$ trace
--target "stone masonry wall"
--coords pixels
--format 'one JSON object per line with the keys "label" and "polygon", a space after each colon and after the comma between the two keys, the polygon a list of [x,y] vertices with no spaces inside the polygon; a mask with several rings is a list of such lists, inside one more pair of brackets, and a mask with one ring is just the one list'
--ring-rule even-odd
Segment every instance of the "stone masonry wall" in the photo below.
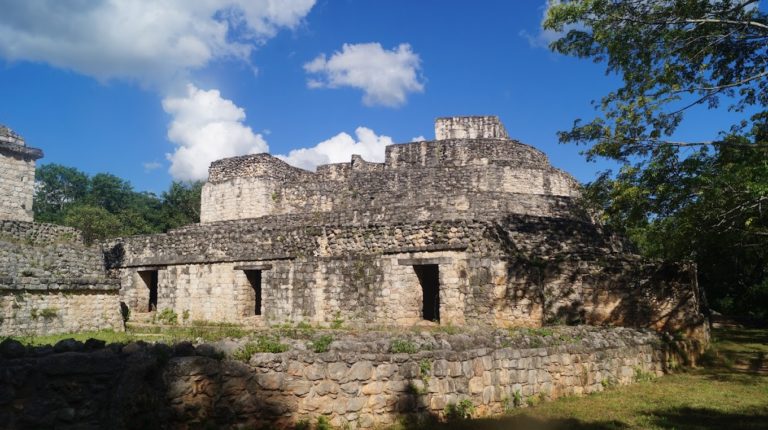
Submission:
{"label": "stone masonry wall", "polygon": [[0,220],[0,240],[2,240],[33,245],[41,245],[65,242],[82,244],[82,233],[73,228],[54,224],[28,222],[22,221]]}
{"label": "stone masonry wall", "polygon": [[[201,221],[206,222],[260,217],[270,215],[345,211],[349,210],[402,212],[421,206],[429,213],[446,211],[481,214],[493,206],[502,207],[506,212],[542,216],[569,217],[569,212],[551,210],[547,202],[556,197],[570,199],[578,195],[578,184],[571,176],[550,166],[545,155],[532,147],[510,140],[453,140],[422,142],[388,146],[385,164],[369,163],[357,157],[350,163],[322,166],[314,173],[292,167],[276,158],[263,154],[225,159],[213,163],[202,194]],[[532,200],[539,200],[537,205],[526,204]]]}
{"label": "stone masonry wall", "polygon": [[[158,309],[172,308],[179,315],[188,311],[190,318],[245,323],[328,322],[338,317],[357,323],[409,325],[421,322],[422,291],[413,265],[438,264],[439,272],[441,324],[467,324],[539,326],[547,322],[611,324],[656,328],[665,332],[680,330],[692,334],[703,327],[693,268],[682,265],[665,265],[633,256],[621,241],[587,222],[512,216],[493,222],[463,221],[361,226],[273,226],[268,223],[243,220],[186,227],[166,235],[129,238],[111,248],[124,259],[116,263],[122,274],[122,299],[133,311],[146,312],[149,289],[138,273],[144,269],[158,270]],[[263,310],[261,317],[253,318],[254,295],[242,268],[261,267]]]}
{"label": "stone masonry wall", "polygon": [[107,276],[101,250],[96,247],[87,247],[82,243],[81,234],[76,230],[55,225],[16,221],[0,221],[0,335],[29,335],[106,329],[123,330],[119,302],[119,281]]}
{"label": "stone masonry wall", "polygon": [[32,221],[33,217],[32,207],[33,203],[35,167],[35,159],[5,148],[0,144],[0,220],[9,220]]}
{"label": "stone masonry wall", "polygon": [[27,147],[23,138],[7,127],[0,124],[0,221],[5,220],[33,221],[33,203],[35,168],[35,161],[43,156],[42,151],[35,148]]}
{"label": "stone masonry wall", "polygon": [[460,117],[452,117],[438,118],[435,122],[435,134],[437,140],[454,139],[467,139],[484,138],[488,139],[497,138],[507,138],[507,132],[497,116],[462,116]]}
{"label": "stone masonry wall", "polygon": [[7,289],[0,286],[0,335],[6,336],[46,335],[60,333],[69,333],[104,330],[122,331],[123,324],[119,306],[117,285],[108,287],[80,286],[84,289],[34,290]]}
{"label": "stone masonry wall", "polygon": [[[619,328],[611,329],[576,327],[537,332],[505,331],[479,334],[408,334],[367,333],[351,339],[342,336],[331,344],[329,352],[317,353],[306,350],[302,341],[293,341],[291,350],[280,354],[255,353],[247,363],[222,358],[222,352],[232,351],[232,340],[213,345],[180,344],[172,348],[162,344],[109,345],[64,341],[53,347],[26,348],[8,341],[0,344],[0,414],[0,421],[9,429],[66,428],[76,425],[80,428],[153,429],[292,427],[303,420],[313,422],[322,415],[338,428],[371,428],[389,424],[404,416],[443,419],[449,407],[465,400],[474,406],[473,417],[502,413],[505,409],[524,406],[528,399],[539,400],[598,392],[606,386],[629,384],[640,378],[658,376],[701,351],[695,343],[680,342],[671,346],[654,333]],[[411,344],[414,354],[392,352],[394,340]]]}

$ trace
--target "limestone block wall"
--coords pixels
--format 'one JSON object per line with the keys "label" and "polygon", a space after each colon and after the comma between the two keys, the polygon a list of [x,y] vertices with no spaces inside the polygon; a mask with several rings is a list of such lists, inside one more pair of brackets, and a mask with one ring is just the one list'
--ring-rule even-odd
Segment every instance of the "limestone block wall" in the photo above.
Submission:
{"label": "limestone block wall", "polygon": [[507,138],[507,132],[497,116],[462,116],[458,117],[447,117],[435,119],[435,135],[437,140],[452,139],[498,138]]}
{"label": "limestone block wall", "polygon": [[[568,210],[570,205],[558,206],[561,200],[571,200],[578,195],[578,188],[572,177],[555,169],[527,168],[505,165],[501,160],[490,166],[469,166],[459,169],[439,167],[414,170],[356,171],[346,174],[329,168],[336,174],[345,174],[345,180],[328,179],[318,176],[310,180],[280,184],[260,178],[237,178],[219,183],[208,183],[203,187],[201,221],[208,222],[260,217],[269,215],[327,213],[353,210],[383,214],[379,219],[386,222],[401,212],[413,212],[416,207],[426,208],[423,220],[440,218],[442,213],[449,213],[456,217],[487,216],[496,210],[537,216],[578,217],[577,213]],[[330,173],[323,172],[325,176],[332,177]]]}
{"label": "limestone block wall", "polygon": [[0,285],[0,335],[7,336],[46,335],[60,333],[69,333],[109,329],[122,332],[123,324],[120,312],[118,290],[117,284],[101,285],[68,285],[55,288],[37,290],[10,288]]}
{"label": "limestone block wall", "polygon": [[112,246],[122,258],[113,264],[123,272],[123,300],[136,310],[146,309],[148,291],[136,272],[156,265],[159,271],[158,309],[172,308],[179,314],[188,309],[192,318],[248,323],[245,311],[251,304],[250,287],[240,267],[270,265],[262,273],[263,313],[260,322],[308,321],[327,322],[339,317],[352,322],[409,325],[419,321],[423,295],[414,265],[435,264],[439,267],[441,323],[538,326],[546,322],[613,324],[655,328],[665,331],[697,331],[703,326],[694,268],[684,265],[666,265],[633,256],[622,242],[591,224],[569,220],[511,216],[490,222],[464,220],[385,225],[326,225],[306,226],[300,218],[294,226],[287,219],[281,228],[264,221],[236,221],[190,226],[165,235],[129,238]]}
{"label": "limestone block wall", "polygon": [[121,330],[122,326],[118,293],[119,283],[107,276],[103,261],[103,254],[99,248],[83,246],[80,232],[67,227],[18,221],[1,221],[0,226],[0,335],[25,335],[108,329]]}
{"label": "limestone block wall", "polygon": [[[211,264],[189,264],[160,267],[138,267],[121,270],[121,300],[134,312],[149,312],[150,287],[141,273],[147,270],[157,270],[158,277],[156,310],[171,309],[179,315],[187,315],[189,320],[202,320],[248,324],[312,322],[327,323],[339,318],[354,324],[410,325],[422,321],[422,288],[413,264],[439,263],[439,275],[440,321],[445,324],[464,325],[466,317],[475,314],[464,307],[467,292],[466,257],[465,253],[447,251],[432,253],[405,253],[376,257],[369,256],[356,259],[309,259],[227,262]],[[260,271],[261,311],[259,316],[255,315],[255,291],[245,272],[253,268]]]}
{"label": "limestone block wall", "polygon": [[478,166],[486,166],[502,161],[510,165],[531,168],[551,168],[548,158],[544,153],[534,147],[515,140],[498,138],[488,139],[460,139],[449,139],[390,145],[385,148],[385,163],[386,169],[415,169],[427,167],[457,167],[473,165]]}
{"label": "limestone block wall", "polygon": [[34,192],[35,158],[6,148],[0,145],[0,220],[10,220],[33,221],[33,198]]}
{"label": "limestone block wall", "polygon": [[468,400],[474,407],[473,417],[502,413],[505,408],[521,407],[513,401],[518,392],[523,406],[530,397],[537,400],[602,391],[605,385],[633,383],[636,379],[659,375],[702,352],[695,342],[670,343],[648,331],[578,327],[553,330],[551,336],[500,331],[451,335],[439,334],[405,338],[419,350],[412,354],[390,352],[393,340],[404,340],[403,334],[371,333],[352,338],[338,334],[329,352],[315,353],[302,348],[300,341],[289,351],[278,354],[256,354],[246,363],[213,357],[216,346],[181,344],[172,349],[162,344],[107,345],[67,343],[52,347],[24,348],[6,341],[0,347],[0,386],[5,387],[0,416],[8,429],[60,428],[74,423],[87,428],[228,428],[291,427],[303,420],[313,422],[322,415],[339,428],[377,428],[406,416],[444,418],[447,407]]}
{"label": "limestone block wall", "polygon": [[236,178],[220,183],[207,182],[202,188],[201,197],[202,202],[200,216],[200,220],[204,223],[222,220],[254,218],[276,213],[275,209],[278,185],[273,181],[257,178],[245,178]]}
{"label": "limestone block wall", "polygon": [[40,245],[65,242],[82,244],[82,233],[73,228],[54,224],[28,222],[24,221],[0,220],[0,238],[7,241],[17,242],[21,242],[32,245]]}
{"label": "limestone block wall", "polygon": [[542,216],[576,216],[565,211],[552,210],[547,203],[554,197],[569,199],[579,196],[579,186],[571,176],[551,167],[545,155],[534,148],[515,141],[500,139],[457,140],[453,139],[387,146],[386,163],[368,163],[357,156],[349,163],[322,166],[314,173],[292,167],[277,158],[262,154],[220,160],[211,165],[208,182],[203,189],[201,209],[201,222],[209,222],[260,217],[268,215],[347,211],[383,211],[388,209],[399,212],[417,207],[428,207],[425,219],[444,211],[479,214],[489,211],[490,202],[503,206],[507,212]]}

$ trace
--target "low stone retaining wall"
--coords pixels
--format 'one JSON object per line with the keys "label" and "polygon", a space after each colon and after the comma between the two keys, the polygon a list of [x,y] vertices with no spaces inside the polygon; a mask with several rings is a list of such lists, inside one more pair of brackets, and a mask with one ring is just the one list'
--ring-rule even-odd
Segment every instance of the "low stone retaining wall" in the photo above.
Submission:
{"label": "low stone retaining wall", "polygon": [[317,353],[307,350],[301,341],[293,341],[292,349],[282,353],[257,353],[247,363],[226,358],[243,344],[230,340],[212,344],[151,345],[142,343],[104,346],[98,342],[62,341],[54,347],[26,348],[10,340],[0,344],[0,421],[11,429],[44,428],[136,428],[259,428],[264,425],[291,427],[303,420],[312,422],[322,415],[334,425],[360,429],[381,426],[411,414],[441,418],[455,405],[461,405],[474,416],[502,413],[506,408],[522,406],[529,402],[600,391],[607,387],[660,375],[697,350],[692,342],[665,343],[656,333],[620,328],[577,327],[509,332],[500,330],[463,334],[386,335],[382,333],[370,333],[334,341],[329,352]]}
{"label": "low stone retaining wall", "polygon": [[119,308],[118,285],[114,283],[110,285],[76,284],[56,285],[63,288],[46,289],[44,285],[39,289],[28,289],[6,288],[0,284],[0,336],[49,335],[47,334],[93,331],[108,329],[119,331],[123,329],[123,323]]}

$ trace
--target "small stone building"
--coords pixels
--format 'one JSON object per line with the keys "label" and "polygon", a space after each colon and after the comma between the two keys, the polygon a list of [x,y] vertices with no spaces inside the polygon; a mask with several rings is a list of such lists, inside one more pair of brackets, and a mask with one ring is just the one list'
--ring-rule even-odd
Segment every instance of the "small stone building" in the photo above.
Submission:
{"label": "small stone building", "polygon": [[34,189],[35,161],[43,156],[41,150],[26,146],[23,138],[0,124],[0,336],[47,334],[79,331],[109,329],[122,330],[118,293],[119,285],[116,279],[107,277],[103,261],[103,255],[99,247],[85,247],[78,231],[68,227],[33,222],[32,206]]}
{"label": "small stone building", "polygon": [[293,167],[267,153],[237,157],[212,162],[202,196],[201,222],[162,234],[132,237],[113,241],[106,251],[110,266],[120,272],[121,299],[135,314],[168,308],[189,319],[254,324],[307,321],[388,325],[435,324],[540,325],[548,323],[576,323],[648,326],[663,330],[698,331],[702,321],[694,267],[646,260],[633,253],[620,238],[607,233],[579,205],[579,184],[569,175],[551,166],[543,152],[510,138],[497,116],[438,118],[435,140],[387,146],[384,163],[372,163],[353,155],[351,162],[320,166],[315,173]]}

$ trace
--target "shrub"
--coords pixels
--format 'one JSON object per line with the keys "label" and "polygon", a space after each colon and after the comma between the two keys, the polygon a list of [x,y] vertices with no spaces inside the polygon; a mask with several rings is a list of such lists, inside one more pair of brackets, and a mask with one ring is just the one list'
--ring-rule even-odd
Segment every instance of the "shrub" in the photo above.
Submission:
{"label": "shrub", "polygon": [[173,325],[177,324],[178,320],[178,315],[172,309],[166,308],[159,313],[155,316],[155,320],[162,324]]}
{"label": "shrub", "polygon": [[31,318],[35,320],[39,318],[50,319],[55,318],[58,314],[58,308],[44,308],[39,310],[33,307],[30,312]]}
{"label": "shrub", "polygon": [[475,411],[475,407],[470,399],[465,399],[456,404],[448,404],[445,409],[445,415],[448,420],[458,420],[469,419]]}
{"label": "shrub", "polygon": [[255,342],[249,342],[247,343],[233,354],[232,358],[240,361],[247,362],[256,353],[281,353],[288,350],[288,346],[279,342],[278,338],[263,336],[259,336]]}
{"label": "shrub", "polygon": [[296,326],[296,329],[300,331],[303,335],[308,336],[312,336],[315,332],[315,330],[310,323],[304,321],[300,321]]}
{"label": "shrub", "polygon": [[428,359],[425,358],[420,361],[419,366],[421,379],[426,383],[429,379],[430,378],[429,374],[432,368],[431,363]]}
{"label": "shrub", "polygon": [[516,407],[521,407],[523,403],[522,399],[522,395],[520,390],[516,390],[513,394],[513,405]]}
{"label": "shrub", "polygon": [[344,319],[341,318],[341,314],[338,310],[335,314],[334,318],[331,323],[330,327],[333,329],[341,329],[344,322]]}
{"label": "shrub", "polygon": [[613,378],[609,376],[607,377],[602,379],[601,381],[601,385],[602,385],[604,389],[607,389],[615,387],[618,385],[617,381]]}
{"label": "shrub", "polygon": [[326,352],[330,349],[330,345],[333,340],[333,336],[329,335],[322,335],[309,344],[311,348],[312,348],[314,352],[319,353]]}
{"label": "shrub", "polygon": [[49,319],[54,318],[59,315],[58,314],[58,309],[56,308],[44,308],[40,310],[39,315],[40,316],[45,319]]}
{"label": "shrub", "polygon": [[391,342],[390,347],[390,352],[395,353],[405,353],[412,354],[418,352],[419,349],[417,345],[410,341],[402,339],[396,339]]}
{"label": "shrub", "polygon": [[634,378],[635,382],[646,382],[651,381],[654,379],[654,375],[651,373],[644,370],[638,366],[637,365],[634,369]]}
{"label": "shrub", "polygon": [[333,430],[333,428],[332,427],[326,416],[319,416],[317,420],[316,427],[315,425],[315,430]]}
{"label": "shrub", "polygon": [[459,327],[453,326],[452,324],[448,323],[449,324],[439,326],[436,330],[436,331],[451,335],[457,334],[461,331]]}

